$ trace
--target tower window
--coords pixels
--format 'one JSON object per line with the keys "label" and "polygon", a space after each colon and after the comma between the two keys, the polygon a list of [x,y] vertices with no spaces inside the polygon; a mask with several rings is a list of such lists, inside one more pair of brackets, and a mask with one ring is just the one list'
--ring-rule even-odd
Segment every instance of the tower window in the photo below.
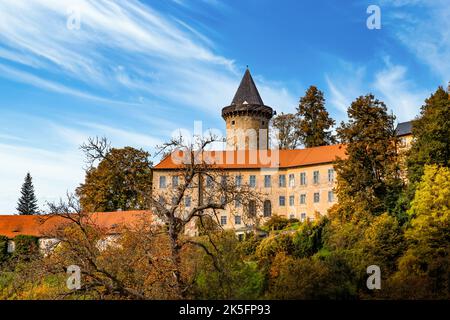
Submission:
{"label": "tower window", "polygon": [[235,125],[235,121],[233,119],[231,122],[231,125]]}
{"label": "tower window", "polygon": [[265,125],[265,121],[262,121],[262,125]]}

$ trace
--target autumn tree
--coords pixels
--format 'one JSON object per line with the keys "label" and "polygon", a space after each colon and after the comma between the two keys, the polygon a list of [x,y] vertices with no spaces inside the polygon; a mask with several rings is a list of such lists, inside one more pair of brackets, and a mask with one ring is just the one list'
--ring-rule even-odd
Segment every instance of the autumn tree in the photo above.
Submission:
{"label": "autumn tree", "polygon": [[272,121],[273,132],[277,135],[274,140],[278,143],[278,149],[295,149],[300,146],[301,141],[301,137],[299,129],[299,119],[296,115],[289,113],[286,114],[282,113],[274,117]]}
{"label": "autumn tree", "polygon": [[152,176],[151,163],[149,159],[149,153],[141,149],[137,149],[130,147],[126,147],[119,149],[110,147],[106,139],[89,139],[88,143],[84,144],[81,148],[85,153],[88,166],[86,171],[85,182],[76,189],[76,192],[79,197],[82,208],[86,211],[92,212],[99,211],[113,211],[122,210],[145,209],[148,204],[148,200],[151,194]]}
{"label": "autumn tree", "polygon": [[408,154],[407,162],[408,178],[411,183],[415,184],[419,182],[423,174],[425,165],[430,164],[437,164],[443,166],[450,167],[450,95],[440,86],[429,98],[425,100],[425,104],[422,106],[420,115],[413,123],[412,129],[414,138]]}
{"label": "autumn tree", "polygon": [[305,147],[312,147],[328,145],[336,143],[336,139],[332,133],[331,130],[335,122],[329,115],[325,107],[324,93],[314,86],[310,86],[307,90],[305,94],[300,100],[297,110],[297,116],[299,119],[298,127],[297,131],[300,133],[301,141]]}
{"label": "autumn tree", "polygon": [[346,150],[347,158],[338,160],[335,166],[338,175],[337,180],[337,192],[341,217],[347,219],[352,217],[356,219],[368,214],[378,215],[394,207],[402,187],[402,182],[399,175],[399,167],[398,158],[395,146],[396,138],[393,124],[394,116],[387,113],[386,105],[371,94],[357,98],[348,109],[348,122],[344,123],[337,129],[338,135],[342,142],[346,144]]}
{"label": "autumn tree", "polygon": [[18,201],[17,211],[18,211],[20,215],[29,215],[38,214],[38,209],[37,200],[34,191],[34,187],[32,182],[32,178],[29,172],[25,175],[25,180],[22,186],[21,191],[21,196]]}
{"label": "autumn tree", "polygon": [[410,225],[405,234],[408,244],[408,248],[404,255],[398,260],[399,270],[393,275],[388,284],[388,292],[392,298],[403,299],[450,299],[450,241],[449,237],[450,231],[450,169],[446,167],[440,167],[436,165],[425,165],[424,174],[416,189],[414,198],[407,213],[411,216]]}
{"label": "autumn tree", "polygon": [[[214,267],[220,272],[221,266],[219,261],[220,255],[210,235],[215,233],[217,229],[223,231],[220,224],[220,215],[226,207],[239,201],[243,209],[242,219],[246,225],[253,228],[257,226],[259,219],[258,211],[261,205],[261,194],[247,185],[236,185],[225,171],[220,168],[221,164],[212,160],[207,150],[208,146],[217,141],[217,137],[210,135],[206,137],[193,137],[192,141],[187,141],[181,137],[175,138],[159,147],[159,152],[175,157],[178,169],[175,174],[178,178],[178,184],[167,189],[159,190],[154,189],[150,201],[150,210],[166,224],[171,250],[170,257],[174,266],[173,274],[176,280],[175,290],[180,298],[185,298],[189,285],[181,275],[179,268],[182,262],[180,254],[185,246],[201,248],[210,258]],[[199,224],[209,226],[210,230],[202,230],[208,244],[212,244],[213,251],[201,240],[185,236],[185,231]],[[194,199],[188,208],[185,204],[187,197]]]}

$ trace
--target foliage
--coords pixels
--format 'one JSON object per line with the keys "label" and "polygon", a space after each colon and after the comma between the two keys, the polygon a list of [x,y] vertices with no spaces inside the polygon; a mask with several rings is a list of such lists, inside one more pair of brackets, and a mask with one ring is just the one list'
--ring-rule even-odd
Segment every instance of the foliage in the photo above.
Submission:
{"label": "foliage", "polygon": [[215,234],[215,249],[220,253],[214,263],[209,255],[204,254],[200,271],[195,279],[195,288],[193,293],[195,297],[203,299],[256,299],[261,295],[264,282],[264,277],[262,273],[258,268],[257,263],[250,261],[245,261],[241,259],[239,247],[239,243],[234,234],[229,232],[222,234]]}
{"label": "foliage", "polygon": [[289,224],[290,222],[287,218],[277,215],[273,215],[266,221],[262,227],[263,230],[272,231],[282,230],[286,228]]}
{"label": "foliage", "polygon": [[335,167],[338,174],[337,181],[337,193],[339,200],[338,215],[344,220],[354,219],[359,220],[371,214],[378,215],[394,208],[402,188],[402,181],[399,174],[399,164],[395,144],[396,139],[393,124],[394,116],[387,114],[386,104],[376,99],[372,94],[358,97],[347,110],[349,119],[347,123],[342,122],[337,131],[342,142],[346,144],[347,158],[338,160]]}
{"label": "foliage", "polygon": [[310,86],[307,90],[305,94],[300,100],[297,110],[297,116],[299,119],[298,131],[300,135],[301,141],[306,148],[334,144],[336,140],[331,131],[331,129],[335,123],[335,122],[329,115],[325,107],[325,100],[323,96],[323,92],[314,86]]}
{"label": "foliage", "polygon": [[97,166],[88,169],[86,173],[85,182],[77,188],[76,193],[80,198],[80,202],[83,210],[90,212],[142,209],[148,208],[149,202],[148,198],[151,194],[152,180],[151,164],[149,160],[149,154],[141,149],[139,150],[130,147],[119,149],[111,148]]}
{"label": "foliage", "polygon": [[38,209],[37,200],[34,191],[34,187],[32,182],[32,178],[30,174],[31,173],[27,173],[23,184],[21,190],[21,196],[18,201],[17,210],[21,215],[29,215],[38,214]]}
{"label": "foliage", "polygon": [[278,149],[295,149],[300,146],[301,138],[299,128],[299,118],[295,115],[290,113],[286,114],[282,113],[273,118],[272,123],[273,127],[277,133]]}
{"label": "foliage", "polygon": [[38,237],[26,235],[19,235],[13,238],[13,240],[15,244],[15,249],[13,255],[15,257],[21,260],[28,260],[39,253],[38,238]]}
{"label": "foliage", "polygon": [[0,265],[4,262],[6,261],[9,256],[8,251],[7,253],[8,246],[8,242],[9,238],[5,236],[1,235],[0,236]]}
{"label": "foliage", "polygon": [[422,106],[420,116],[414,121],[412,130],[414,138],[411,148],[408,153],[407,163],[408,169],[408,180],[414,185],[419,182],[424,172],[424,166],[428,164],[437,164],[443,166],[450,167],[450,95],[440,86],[429,98],[425,100],[425,104]]}

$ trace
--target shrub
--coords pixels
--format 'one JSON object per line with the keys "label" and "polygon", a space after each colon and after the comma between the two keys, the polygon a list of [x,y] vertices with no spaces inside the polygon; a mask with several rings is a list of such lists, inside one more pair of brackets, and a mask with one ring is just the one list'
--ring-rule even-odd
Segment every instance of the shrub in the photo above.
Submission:
{"label": "shrub", "polygon": [[20,259],[29,260],[31,257],[39,252],[38,242],[38,238],[34,236],[23,235],[19,235],[14,238],[15,246],[14,256]]}
{"label": "shrub", "polygon": [[0,236],[0,263],[1,263],[7,260],[8,256],[9,256],[7,251],[8,245],[8,237],[1,235]]}

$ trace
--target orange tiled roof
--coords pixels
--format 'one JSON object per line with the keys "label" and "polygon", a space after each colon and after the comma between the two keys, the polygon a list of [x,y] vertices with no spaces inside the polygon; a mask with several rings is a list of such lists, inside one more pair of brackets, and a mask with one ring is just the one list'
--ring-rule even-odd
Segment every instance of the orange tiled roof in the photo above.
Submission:
{"label": "orange tiled roof", "polygon": [[[26,235],[42,237],[50,232],[59,225],[65,224],[68,220],[64,218],[56,216],[50,217],[47,218],[45,215],[0,215],[0,234],[12,238],[18,235]],[[107,229],[109,233],[114,233],[114,228],[117,226],[131,224],[139,221],[145,215],[150,215],[149,211],[119,211],[115,212],[98,212],[90,214],[90,218],[95,225],[101,228]]]}
{"label": "orange tiled roof", "polygon": [[[336,145],[290,150],[276,150],[278,157],[274,150],[267,150],[267,156],[260,150],[224,151],[206,151],[202,154],[204,160],[218,168],[225,169],[251,169],[277,167],[280,168],[287,168],[321,164],[334,162],[338,158],[346,158],[345,145],[340,144]],[[180,152],[168,156],[162,160],[159,164],[155,166],[155,169],[174,169],[182,167],[173,159],[182,158],[184,155]],[[266,161],[267,158],[272,161]]]}

